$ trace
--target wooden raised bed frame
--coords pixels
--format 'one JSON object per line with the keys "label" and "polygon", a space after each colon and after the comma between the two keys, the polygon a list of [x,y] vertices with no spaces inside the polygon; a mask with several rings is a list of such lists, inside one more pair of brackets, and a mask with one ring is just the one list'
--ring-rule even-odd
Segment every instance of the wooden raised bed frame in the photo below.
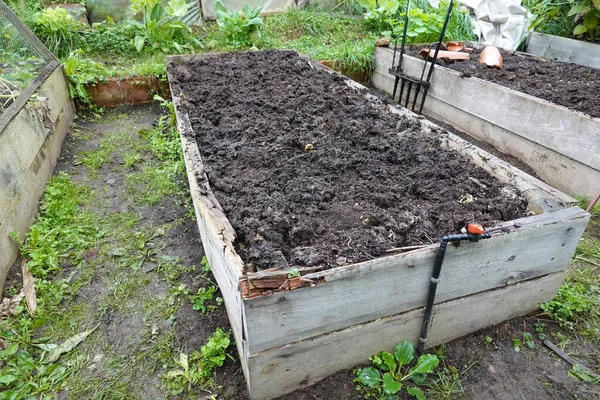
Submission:
{"label": "wooden raised bed frame", "polygon": [[[269,273],[245,273],[243,263],[234,248],[235,232],[210,188],[189,117],[182,109],[182,89],[173,83],[171,89],[174,100],[193,202],[205,251],[224,298],[242,366],[252,399],[271,399],[309,385],[335,372],[367,361],[369,356],[381,350],[390,350],[401,338],[417,342],[431,273],[438,244],[408,252],[318,272],[304,271],[302,279],[311,284],[297,289],[257,296],[252,287]],[[575,206],[575,200],[450,133],[443,135],[443,144],[458,151],[502,181],[516,186],[529,200],[529,209],[536,215],[500,224],[487,230],[494,233],[492,239],[476,243],[464,243],[459,247],[449,246],[443,267],[427,348],[538,309],[540,304],[554,298],[562,282],[576,247],[589,219],[589,214]],[[409,112],[390,106],[390,111],[420,118],[425,129],[433,129],[435,125]],[[349,85],[375,102],[363,86],[347,80]],[[194,56],[179,56],[169,58],[169,64],[184,62]],[[272,279],[286,279],[284,272],[270,274]],[[311,66],[335,73],[316,62],[311,62]]]}
{"label": "wooden raised bed frame", "polygon": [[[425,115],[448,124],[455,128],[492,145],[499,150],[516,157],[531,167],[539,177],[552,186],[572,195],[583,195],[593,199],[600,189],[600,119],[588,115],[475,77],[464,78],[461,73],[438,65],[433,73],[430,89],[423,110]],[[376,66],[372,78],[373,86],[389,94],[393,91],[394,77],[387,71],[392,64],[393,48],[376,48],[375,55]],[[410,75],[420,76],[424,60],[404,55],[403,70]]]}

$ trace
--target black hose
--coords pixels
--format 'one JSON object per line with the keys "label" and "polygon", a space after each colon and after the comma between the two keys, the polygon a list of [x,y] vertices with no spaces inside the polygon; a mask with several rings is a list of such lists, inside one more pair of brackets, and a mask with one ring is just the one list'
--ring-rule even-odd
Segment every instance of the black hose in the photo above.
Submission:
{"label": "black hose", "polygon": [[477,242],[481,239],[491,238],[490,233],[477,234],[466,233],[462,234],[448,235],[442,238],[440,244],[436,257],[430,283],[428,297],[422,327],[417,347],[417,351],[419,354],[423,351],[425,343],[427,340],[436,293],[440,275],[448,243],[453,242],[467,241]]}

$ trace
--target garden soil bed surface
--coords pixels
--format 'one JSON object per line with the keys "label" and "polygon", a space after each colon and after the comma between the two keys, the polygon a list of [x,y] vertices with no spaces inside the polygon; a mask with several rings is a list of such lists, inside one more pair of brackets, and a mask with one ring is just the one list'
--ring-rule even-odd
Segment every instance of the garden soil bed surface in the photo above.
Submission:
{"label": "garden soil bed surface", "polygon": [[455,152],[440,147],[440,132],[421,132],[421,125],[406,117],[393,115],[375,107],[361,95],[346,85],[341,78],[316,68],[293,52],[263,52],[228,54],[217,57],[193,59],[187,63],[171,63],[171,75],[181,90],[212,189],[237,233],[238,251],[249,268],[286,268],[290,266],[341,265],[368,260],[386,254],[386,250],[402,246],[435,243],[445,234],[457,232],[468,222],[477,222],[487,226],[521,217],[525,214],[526,201],[513,189],[502,184]]}
{"label": "garden soil bed surface", "polygon": [[[594,117],[600,117],[600,70],[593,69],[576,64],[552,61],[523,53],[514,53],[502,51],[503,61],[503,69],[491,68],[479,62],[480,50],[476,49],[471,56],[471,60],[451,62],[445,60],[440,63],[444,66],[462,73],[467,77],[472,76],[510,88],[590,115]],[[408,53],[418,57],[417,50]]]}

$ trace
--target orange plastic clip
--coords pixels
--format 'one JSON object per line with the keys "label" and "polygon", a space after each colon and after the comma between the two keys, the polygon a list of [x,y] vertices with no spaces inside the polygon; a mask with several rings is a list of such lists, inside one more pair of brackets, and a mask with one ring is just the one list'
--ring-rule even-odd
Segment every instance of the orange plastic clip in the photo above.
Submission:
{"label": "orange plastic clip", "polygon": [[485,233],[485,232],[482,226],[478,224],[468,224],[467,228],[467,232],[471,234],[476,234],[480,235]]}

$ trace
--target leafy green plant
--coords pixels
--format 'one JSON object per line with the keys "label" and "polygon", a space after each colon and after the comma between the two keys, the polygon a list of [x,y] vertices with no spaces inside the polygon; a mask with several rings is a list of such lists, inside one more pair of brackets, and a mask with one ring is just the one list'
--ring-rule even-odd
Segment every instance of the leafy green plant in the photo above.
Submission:
{"label": "leafy green plant", "polygon": [[428,354],[421,355],[413,366],[409,366],[416,357],[412,343],[405,340],[397,344],[393,353],[383,351],[369,358],[374,366],[355,370],[357,377],[354,381],[360,385],[356,388],[363,393],[366,398],[375,398],[383,400],[399,399],[398,395],[404,388],[409,395],[424,400],[425,394],[418,386],[425,382],[428,374],[434,371],[439,363],[439,359],[436,355]]}
{"label": "leafy green plant", "polygon": [[513,350],[514,348],[515,352],[519,352],[521,351],[521,347],[522,343],[521,339],[515,338],[513,338],[512,340]]}
{"label": "leafy green plant", "polygon": [[196,294],[187,295],[192,304],[193,309],[200,312],[205,315],[216,309],[223,301],[221,297],[217,297],[215,300],[216,304],[208,304],[213,301],[214,295],[216,288],[215,286],[210,286],[207,288],[199,288]]}
{"label": "leafy green plant", "polygon": [[262,41],[261,28],[264,24],[261,15],[262,7],[251,8],[249,5],[245,5],[241,14],[235,10],[229,11],[221,0],[217,0],[215,4],[215,10],[218,28],[220,32],[223,36],[227,44],[235,48],[240,48],[253,46],[257,46]]}
{"label": "leafy green plant", "polygon": [[523,341],[526,345],[528,348],[533,350],[535,347],[535,343],[533,339],[533,335],[529,332],[524,332],[523,335]]}
{"label": "leafy green plant", "polygon": [[528,332],[524,332],[522,338],[522,339],[517,338],[513,338],[512,340],[512,344],[515,351],[515,352],[519,352],[521,351],[521,347],[524,343],[529,349],[534,349],[535,347],[535,343],[533,340],[533,336],[532,334]]}
{"label": "leafy green plant", "polygon": [[[580,284],[573,284],[565,283],[560,289],[555,299],[541,305],[542,310],[550,314],[560,325],[569,329],[574,329],[574,324],[579,317],[598,309],[598,300],[589,296],[587,290]],[[594,291],[598,292],[598,288]]]}
{"label": "leafy green plant", "polygon": [[546,326],[543,322],[539,322],[539,321],[534,324],[535,330],[537,334],[539,339],[542,340],[542,341],[547,339],[547,336],[544,331],[545,331]]}
{"label": "leafy green plant", "polygon": [[64,8],[47,8],[33,14],[27,20],[32,30],[48,48],[52,52],[60,58],[66,57],[75,49],[79,47],[80,41],[79,33],[77,31],[81,29],[81,24],[73,19]]}
{"label": "leafy green plant", "polygon": [[105,66],[88,58],[82,56],[83,52],[80,50],[71,53],[64,63],[65,73],[68,79],[69,91],[72,98],[81,105],[90,105],[90,98],[87,89],[88,85],[97,83],[105,80],[110,74]]}
{"label": "leafy green plant", "polygon": [[523,6],[529,9],[533,16],[530,21],[529,29],[557,36],[570,37],[574,36],[580,39],[595,42],[600,42],[600,25],[598,24],[600,17],[600,2],[597,0],[568,0],[564,1],[556,0],[523,0]]}
{"label": "leafy green plant", "polygon": [[[95,216],[79,209],[90,194],[87,188],[76,185],[66,173],[62,172],[52,178],[45,191],[38,216],[32,225],[26,238],[20,245],[21,253],[35,279],[37,306],[34,318],[29,315],[22,304],[18,305],[8,320],[0,320],[0,343],[7,347],[0,351],[0,399],[14,399],[47,398],[48,394],[59,392],[65,380],[83,365],[85,358],[76,357],[65,360],[57,360],[61,355],[70,351],[90,333],[65,340],[61,345],[48,343],[48,338],[32,339],[33,330],[55,317],[60,303],[76,293],[79,283],[73,283],[70,276],[59,280],[55,278],[65,263],[77,267],[84,262],[83,254],[95,245],[101,235]],[[17,239],[17,234],[11,234],[13,238]],[[61,317],[66,313],[61,309]]]}
{"label": "leafy green plant", "polygon": [[288,270],[288,274],[287,275],[288,279],[292,279],[295,278],[300,277],[300,272],[298,268],[292,268]]}
{"label": "leafy green plant", "polygon": [[138,32],[133,40],[134,47],[139,53],[143,50],[153,51],[160,50],[168,54],[174,50],[180,53],[193,52],[195,47],[200,47],[202,43],[193,36],[191,28],[184,23],[182,19],[186,14],[190,6],[185,0],[169,0],[166,6],[162,4],[161,0],[135,0],[131,2],[131,8],[134,13],[141,12],[142,16],[142,22],[132,21],[132,23],[138,27]]}
{"label": "leafy green plant", "polygon": [[84,37],[85,43],[81,45],[85,47],[86,53],[98,55],[113,54],[127,55],[130,57],[137,52],[133,44],[136,36],[139,32],[139,26],[131,21],[127,20],[122,22],[116,23],[108,21],[94,24],[91,30],[84,32]]}
{"label": "leafy green plant", "polygon": [[29,260],[27,265],[35,277],[44,278],[60,270],[60,263],[68,261],[73,264],[81,262],[81,254],[93,245],[101,235],[91,216],[79,211],[81,197],[86,195],[86,190],[75,185],[67,174],[62,172],[54,177],[46,189],[43,202],[40,206],[40,215],[31,227],[26,239],[21,245],[21,254]]}
{"label": "leafy green plant", "polygon": [[400,0],[358,0],[358,4],[365,9],[364,18],[367,25],[370,29],[380,32],[392,29],[392,20],[399,9],[400,5]]}
{"label": "leafy green plant", "polygon": [[226,351],[230,344],[230,332],[224,332],[221,328],[217,328],[215,332],[204,346],[202,346],[200,352],[195,351],[189,356],[184,353],[180,353],[177,362],[179,368],[170,371],[165,375],[166,385],[171,395],[179,395],[187,389],[189,391],[193,385],[200,385],[203,387],[209,387],[213,384],[213,380],[216,369],[222,366],[227,357],[233,359]]}
{"label": "leafy green plant", "polygon": [[600,20],[600,0],[580,0],[573,5],[569,11],[568,16],[574,16],[574,22],[577,24],[573,31],[573,35],[578,36],[585,35],[588,39],[593,40],[600,39],[600,28],[599,24]]}

